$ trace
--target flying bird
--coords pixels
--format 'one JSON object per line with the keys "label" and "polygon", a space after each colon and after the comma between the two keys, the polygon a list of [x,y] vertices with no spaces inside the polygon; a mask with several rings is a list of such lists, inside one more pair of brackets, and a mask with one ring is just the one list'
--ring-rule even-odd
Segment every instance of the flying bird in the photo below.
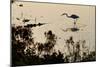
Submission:
{"label": "flying bird", "polygon": [[79,17],[78,15],[72,14],[70,17],[67,13],[63,13],[61,16],[65,15],[66,17],[74,19],[74,28],[76,24],[76,22]]}

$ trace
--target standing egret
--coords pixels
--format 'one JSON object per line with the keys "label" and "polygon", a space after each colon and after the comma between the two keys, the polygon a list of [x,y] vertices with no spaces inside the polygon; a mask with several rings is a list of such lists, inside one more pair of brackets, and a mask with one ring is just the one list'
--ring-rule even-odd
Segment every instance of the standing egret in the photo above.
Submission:
{"label": "standing egret", "polygon": [[61,16],[65,15],[66,17],[74,19],[74,27],[75,29],[77,19],[80,17],[78,16],[74,14],[73,13],[70,17],[67,13],[63,13]]}

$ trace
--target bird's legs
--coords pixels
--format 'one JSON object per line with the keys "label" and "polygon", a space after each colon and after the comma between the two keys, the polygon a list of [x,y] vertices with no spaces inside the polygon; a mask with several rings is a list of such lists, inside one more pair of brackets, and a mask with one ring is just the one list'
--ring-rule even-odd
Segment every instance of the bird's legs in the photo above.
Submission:
{"label": "bird's legs", "polygon": [[77,19],[74,19],[74,28],[76,28],[76,23]]}

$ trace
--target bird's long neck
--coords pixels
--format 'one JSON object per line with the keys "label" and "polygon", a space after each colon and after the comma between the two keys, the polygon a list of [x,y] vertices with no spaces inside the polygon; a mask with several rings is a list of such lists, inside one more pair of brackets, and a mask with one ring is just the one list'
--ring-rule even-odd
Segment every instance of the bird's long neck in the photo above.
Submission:
{"label": "bird's long neck", "polygon": [[67,13],[66,15],[65,13],[66,17],[70,18],[70,15],[69,17]]}

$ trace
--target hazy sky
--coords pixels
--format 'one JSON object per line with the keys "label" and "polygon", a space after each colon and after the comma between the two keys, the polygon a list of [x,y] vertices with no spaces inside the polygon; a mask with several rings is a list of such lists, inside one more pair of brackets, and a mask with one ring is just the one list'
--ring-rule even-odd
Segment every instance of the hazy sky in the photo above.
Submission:
{"label": "hazy sky", "polygon": [[[85,40],[86,40],[87,47],[88,46],[90,46],[90,50],[95,50],[95,6],[86,6],[74,5],[56,4],[42,3],[26,2],[15,2],[14,4],[13,2],[12,9],[12,24],[19,25],[23,25],[23,22],[16,20],[16,17],[21,17],[21,13],[23,13],[23,17],[26,18],[28,18],[32,20],[28,23],[35,23],[34,20],[35,16],[37,19],[37,23],[49,23],[45,25],[40,27],[33,28],[34,35],[32,36],[35,37],[35,41],[41,42],[43,43],[45,42],[44,33],[45,31],[52,30],[55,35],[57,35],[58,39],[57,40],[57,44],[56,46],[58,50],[60,48],[63,52],[66,51],[64,45],[65,45],[65,41],[63,40],[68,39],[69,39],[70,36],[73,36],[74,40],[74,41]],[[62,13],[68,13],[70,17],[71,14],[75,14],[79,16],[80,17],[77,22],[77,25],[80,29],[80,31],[74,32],[69,31],[67,32],[62,31],[62,29],[65,29],[73,27],[73,19],[69,18],[68,18],[65,16],[61,16]],[[23,4],[23,7],[20,7],[17,5],[22,4]],[[58,38],[61,37],[61,39]]]}

